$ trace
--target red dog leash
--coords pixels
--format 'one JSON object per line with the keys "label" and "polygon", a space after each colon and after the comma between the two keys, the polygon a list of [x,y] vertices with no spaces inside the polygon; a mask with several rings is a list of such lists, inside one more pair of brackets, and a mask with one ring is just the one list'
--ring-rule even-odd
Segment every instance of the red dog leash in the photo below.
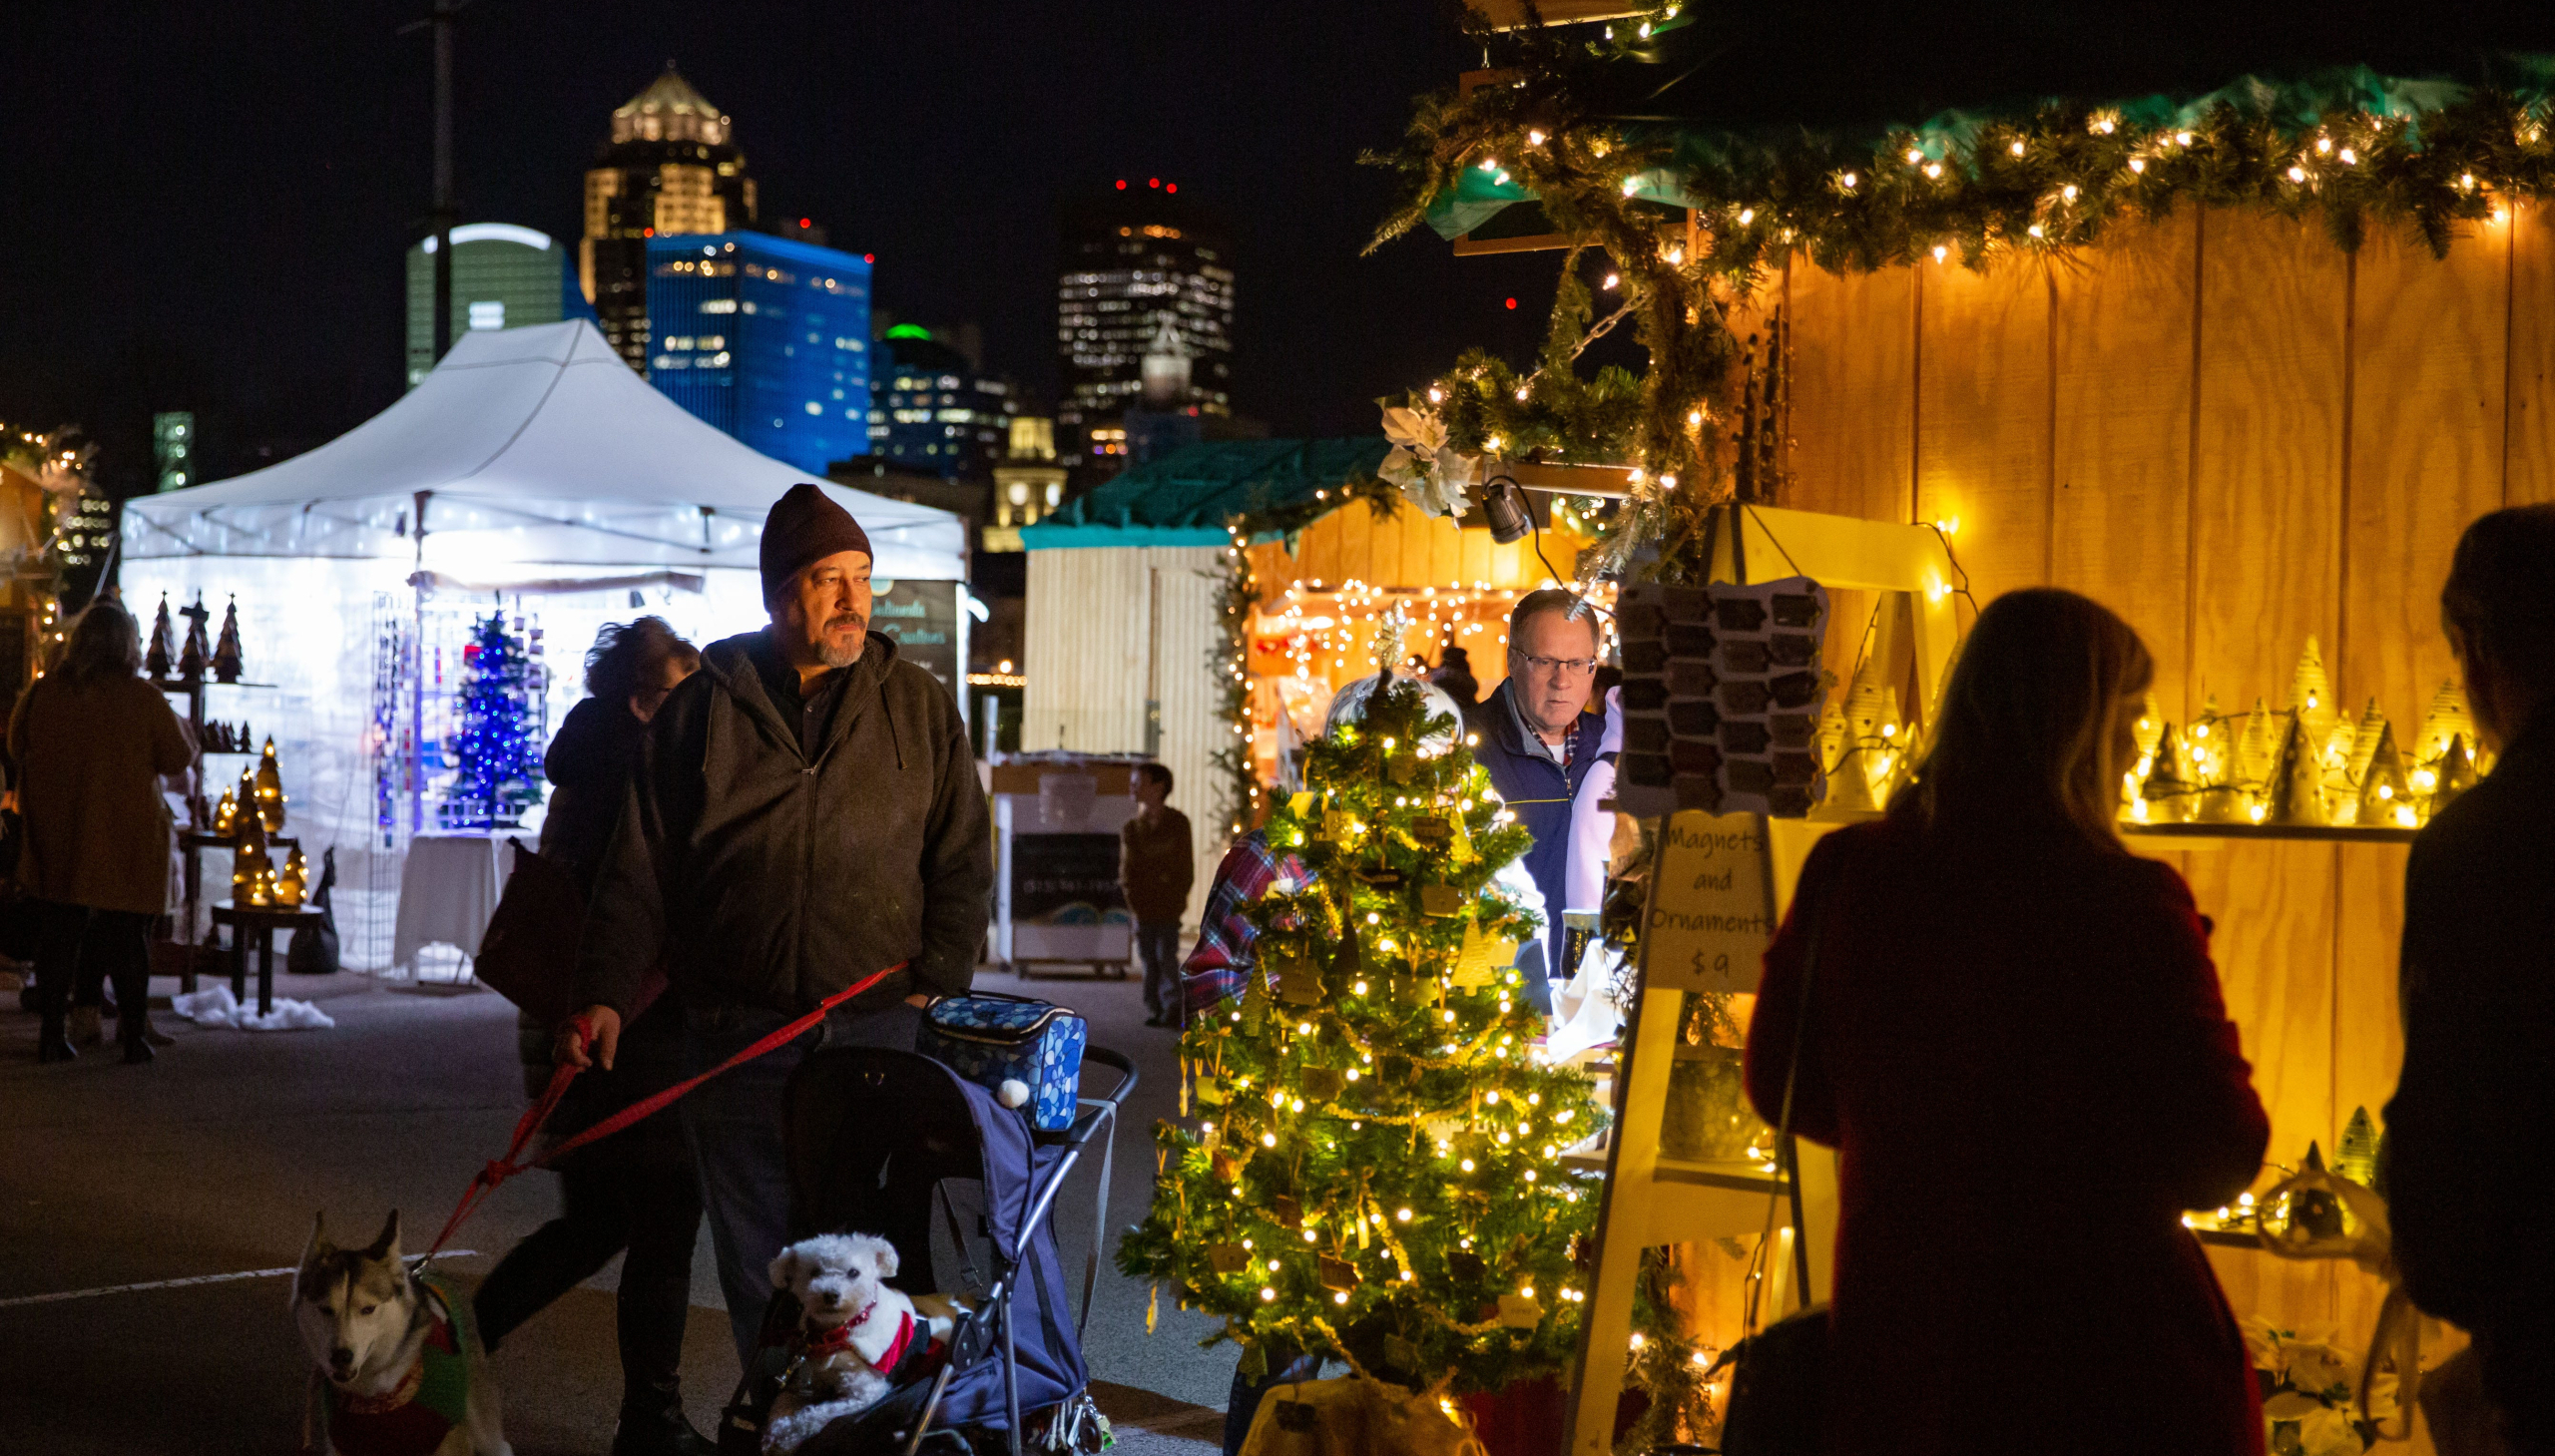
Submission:
{"label": "red dog leash", "polygon": [[[824,999],[817,1007],[769,1034],[710,1070],[639,1101],[538,1156],[526,1159],[520,1156],[550,1118],[580,1069],[566,1064],[558,1065],[541,1097],[521,1116],[505,1155],[480,1169],[419,1265],[435,1256],[492,1191],[515,1175],[548,1165],[576,1150],[618,1132],[666,1108],[709,1081],[791,1042],[822,1021],[833,1008],[861,994],[910,963],[900,962],[877,972]],[[593,1044],[592,1030],[581,1017],[573,1021],[586,1045]]]}

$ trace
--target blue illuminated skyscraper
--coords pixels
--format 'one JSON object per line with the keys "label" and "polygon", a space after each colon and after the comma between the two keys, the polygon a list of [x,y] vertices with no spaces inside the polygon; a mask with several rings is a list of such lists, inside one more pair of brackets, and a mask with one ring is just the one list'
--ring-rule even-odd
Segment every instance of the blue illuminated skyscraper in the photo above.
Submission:
{"label": "blue illuminated skyscraper", "polygon": [[648,241],[648,296],[653,338],[647,373],[651,383],[690,412],[760,451],[820,477],[829,462],[868,453],[870,264],[861,256],[760,233],[659,237]]}

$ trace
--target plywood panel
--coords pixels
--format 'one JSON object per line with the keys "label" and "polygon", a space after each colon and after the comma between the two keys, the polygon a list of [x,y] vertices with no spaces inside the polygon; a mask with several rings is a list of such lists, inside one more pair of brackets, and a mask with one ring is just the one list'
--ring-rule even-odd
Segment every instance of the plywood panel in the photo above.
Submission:
{"label": "plywood panel", "polygon": [[2051,581],[2105,603],[2137,630],[2157,662],[2155,696],[2166,718],[2186,724],[2195,705],[2185,702],[2190,529],[2191,436],[2200,211],[2193,210],[2158,224],[2123,223],[2107,234],[2109,245],[2054,267],[2056,388]]}
{"label": "plywood panel", "polygon": [[[2398,845],[2347,845],[2340,847],[2338,910],[2334,936],[2333,1112],[2336,1140],[2356,1108],[2366,1108],[2372,1119],[2381,1119],[2401,1068],[2402,1050],[2396,974],[2402,919],[2402,883],[2408,847]],[[2362,1340],[2373,1325],[2383,1288],[2352,1270],[2343,1272],[2337,1282],[2340,1305],[2337,1316],[2352,1339]]]}
{"label": "plywood panel", "polygon": [[1222,688],[1217,660],[1220,633],[1218,547],[1148,549],[1145,562],[1159,592],[1153,655],[1161,712],[1160,760],[1174,771],[1176,801],[1192,821],[1196,875],[1185,919],[1195,927],[1217,863],[1232,837],[1231,825],[1216,816],[1225,782],[1211,755],[1235,740],[1222,717]]}
{"label": "plywood panel", "polygon": [[2542,204],[2513,205],[2508,425],[2506,504],[2519,504],[2555,500],[2555,211]]}
{"label": "plywood panel", "polygon": [[2402,889],[2407,846],[2356,843],[2340,848],[2338,916],[2334,934],[2336,996],[2333,1039],[2334,1133],[2336,1139],[2355,1108],[2365,1107],[2373,1118],[2379,1118],[2399,1076],[2403,1052],[2397,994],[2398,947],[2402,930]]}
{"label": "plywood panel", "polygon": [[1915,273],[1907,267],[1841,276],[1818,268],[1796,254],[1788,271],[1792,345],[1788,493],[1780,503],[1794,508],[1893,521],[1909,519],[1913,473],[1913,422],[1915,403]]}
{"label": "plywood panel", "polygon": [[1369,517],[1369,532],[1365,562],[1351,572],[1357,579],[1374,585],[1393,585],[1409,580],[1405,563],[1412,521],[1423,519],[1416,510],[1404,508],[1387,517],[1370,504],[1362,507]]}
{"label": "plywood panel", "polygon": [[2393,720],[2411,727],[2455,666],[2438,625],[2437,599],[2459,534],[2472,518],[2501,506],[2506,340],[2509,330],[2509,226],[2486,223],[2455,243],[2444,260],[2393,230],[2374,233],[2359,253],[2353,291],[2353,376],[2348,503],[2340,590],[2341,642],[2328,662],[2353,706],[2373,695]]}
{"label": "plywood panel", "polygon": [[1424,584],[1441,588],[1456,588],[1463,580],[1463,531],[1452,522],[1440,520],[1430,523],[1428,567]]}
{"label": "plywood panel", "polygon": [[1918,329],[1916,519],[1958,521],[1955,553],[1981,606],[2007,590],[2048,581],[2051,491],[2051,284],[2042,259],[2014,257],[1979,273],[1953,263],[1923,265]]}
{"label": "plywood panel", "polygon": [[2336,913],[2333,845],[2308,843],[2237,845],[2189,855],[2192,887],[2201,909],[2215,924],[2212,946],[2231,1016],[2238,1024],[2257,1088],[2273,1121],[2268,1161],[2296,1166],[2311,1139],[2330,1151],[2337,1126],[2332,1115],[2332,938]]}
{"label": "plywood panel", "polygon": [[[1796,253],[1785,274],[1791,331],[1790,417],[1786,421],[1788,479],[1780,503],[1789,507],[1889,521],[1907,521],[1913,504],[1916,273],[1910,268],[1840,275],[1823,270]],[[1849,682],[1877,603],[1876,593],[1834,591],[1823,659]]]}
{"label": "plywood panel", "polygon": [[2278,707],[2305,638],[2312,634],[2331,647],[2337,620],[2338,512],[2343,465],[2344,337],[2348,296],[2346,262],[2315,224],[2215,209],[2206,220],[2203,261],[2195,531],[2197,572],[2190,694],[2196,705],[2215,693],[2229,712],[2242,712],[2260,694]]}
{"label": "plywood panel", "polygon": [[1151,599],[1144,548],[1099,548],[1041,551],[1030,554],[1025,612],[1023,748],[1116,751],[1142,747],[1146,660]]}
{"label": "plywood panel", "polygon": [[1494,544],[1487,529],[1463,531],[1458,579],[1467,588],[1488,584],[1493,571],[1492,551]]}

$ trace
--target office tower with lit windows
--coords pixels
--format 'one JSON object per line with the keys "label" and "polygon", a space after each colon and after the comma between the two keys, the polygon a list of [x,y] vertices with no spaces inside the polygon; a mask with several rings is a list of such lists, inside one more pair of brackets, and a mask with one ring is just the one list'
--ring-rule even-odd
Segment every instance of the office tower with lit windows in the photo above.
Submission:
{"label": "office tower with lit windows", "polygon": [[764,453],[820,477],[830,463],[869,451],[870,263],[861,256],[755,232],[700,236],[661,236],[647,241],[646,282],[655,346],[645,363],[649,380],[686,410]]}
{"label": "office tower with lit windows", "polygon": [[1124,462],[1128,440],[1122,418],[1131,409],[1219,416],[1232,413],[1231,368],[1235,278],[1230,232],[1205,210],[1176,196],[1175,185],[1130,179],[1095,201],[1067,207],[1064,218],[1057,328],[1065,391],[1057,419],[1069,455],[1112,474]]}
{"label": "office tower with lit windows", "polygon": [[668,65],[666,72],[611,117],[611,139],[584,180],[584,234],[579,252],[579,283],[608,340],[636,370],[646,373],[652,351],[649,243],[658,238],[741,233],[757,220],[756,191],[728,119]]}
{"label": "office tower with lit windows", "polygon": [[981,480],[1008,454],[1012,421],[1021,406],[1011,382],[988,374],[967,354],[918,324],[900,323],[888,328],[877,344],[873,363],[868,453],[903,469]]}
{"label": "office tower with lit windows", "polygon": [[[454,227],[450,337],[457,338],[470,329],[498,329],[562,321],[567,289],[576,285],[568,269],[569,253],[547,235],[529,228],[497,223],[480,223]],[[409,248],[406,258],[406,386],[414,388],[434,366],[434,256],[439,239],[430,235]]]}

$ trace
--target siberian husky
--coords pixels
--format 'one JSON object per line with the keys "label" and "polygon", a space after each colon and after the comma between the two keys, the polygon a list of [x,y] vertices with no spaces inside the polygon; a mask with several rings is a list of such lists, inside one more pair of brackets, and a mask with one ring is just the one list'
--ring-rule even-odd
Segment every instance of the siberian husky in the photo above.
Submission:
{"label": "siberian husky", "polygon": [[315,1219],[294,1285],[293,1313],[297,1331],[314,1367],[304,1419],[303,1449],[335,1456],[364,1456],[380,1451],[431,1452],[433,1456],[512,1456],[501,1432],[499,1393],[487,1372],[485,1354],[468,1298],[441,1279],[411,1273],[400,1252],[398,1213],[394,1211],[369,1247],[339,1248],[324,1234],[324,1215]]}

